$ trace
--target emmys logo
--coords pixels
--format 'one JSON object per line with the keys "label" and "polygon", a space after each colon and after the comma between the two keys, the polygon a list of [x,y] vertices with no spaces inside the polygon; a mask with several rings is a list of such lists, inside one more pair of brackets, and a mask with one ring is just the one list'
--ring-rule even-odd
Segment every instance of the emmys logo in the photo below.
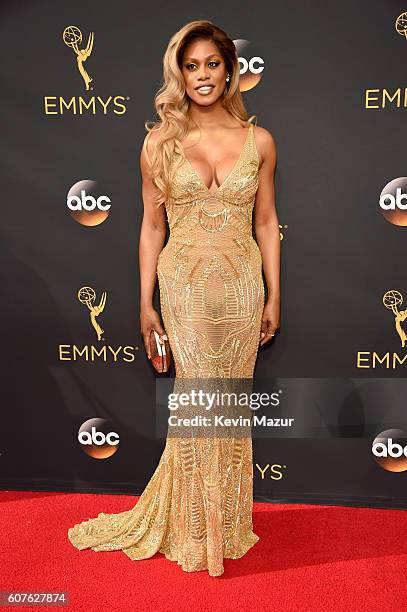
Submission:
{"label": "emmys logo", "polygon": [[[97,96],[86,97],[78,96],[72,96],[69,98],[51,95],[53,96],[44,96],[44,111],[46,115],[60,115],[69,114],[76,115],[93,114],[91,115],[102,114],[107,115],[111,112],[117,115],[123,115],[127,112],[126,103],[130,98],[127,96],[117,95],[104,98]],[[94,32],[90,33],[85,47],[82,46],[83,36],[81,31],[77,26],[71,25],[63,30],[62,37],[63,43],[72,50],[76,59],[76,65],[83,82],[85,92],[93,91],[93,87],[90,86],[93,80],[85,68],[85,63],[91,55],[94,47]]]}
{"label": "emmys logo", "polygon": [[407,177],[401,177],[392,180],[385,186],[381,193],[379,201],[380,208],[383,215],[386,220],[395,225],[402,226],[407,226]]}
{"label": "emmys logo", "polygon": [[111,200],[106,195],[98,195],[97,190],[97,182],[90,180],[83,180],[74,184],[70,189],[67,195],[67,206],[73,219],[79,223],[86,226],[94,226],[99,225],[106,220],[109,215],[109,211],[111,207]]}
{"label": "emmys logo", "polygon": [[97,321],[97,317],[102,313],[105,307],[106,301],[106,292],[103,292],[100,301],[96,307],[93,303],[96,299],[96,294],[94,290],[90,287],[82,287],[78,293],[78,298],[81,303],[87,306],[89,313],[91,323],[97,335],[98,342],[102,339],[102,335],[104,332]]}
{"label": "emmys logo", "polygon": [[84,67],[84,63],[88,58],[92,52],[94,39],[94,34],[92,31],[89,35],[88,41],[85,49],[79,49],[79,47],[82,43],[82,33],[78,27],[74,26],[67,26],[64,31],[62,36],[64,42],[68,47],[72,48],[76,55],[78,69],[84,81],[86,90],[89,91],[89,86],[93,79],[89,76]]}
{"label": "emmys logo", "polygon": [[[380,356],[376,351],[359,351],[357,354],[357,368],[371,368],[384,367],[387,369],[395,369],[400,365],[404,365],[407,361],[407,354],[399,355],[395,352],[387,352]],[[404,327],[407,316],[407,310],[398,310],[403,301],[403,296],[399,291],[393,289],[385,292],[382,300],[383,304],[387,309],[391,310],[394,316],[394,322],[396,331],[399,337],[402,348],[406,348],[407,335]]]}
{"label": "emmys logo", "polygon": [[[76,361],[81,360],[93,362],[99,360],[106,362],[113,360],[115,363],[120,361],[131,362],[135,360],[135,352],[140,348],[137,346],[126,345],[115,348],[109,345],[104,344],[100,347],[92,345],[85,345],[81,347],[74,344],[59,344],[59,357],[60,361]],[[99,302],[97,304],[96,292],[92,287],[84,286],[79,289],[77,294],[77,298],[82,305],[86,306],[89,313],[89,319],[92,327],[97,337],[98,342],[104,341],[103,336],[104,332],[98,320],[99,316],[104,312],[106,304],[106,291],[102,292]]]}
{"label": "emmys logo", "polygon": [[248,91],[254,88],[261,81],[264,68],[264,61],[254,47],[248,40],[242,39],[237,39],[233,41],[235,46],[240,67],[240,74],[239,87],[240,91]]}
{"label": "emmys logo", "polygon": [[373,458],[380,467],[387,471],[400,473],[407,470],[407,438],[405,433],[399,429],[390,429],[382,432],[374,439],[372,446],[372,450]]}
{"label": "emmys logo", "polygon": [[256,463],[256,467],[260,474],[260,478],[264,481],[267,477],[273,480],[281,480],[284,476],[283,470],[286,470],[286,465],[274,464],[270,465],[270,463],[263,467]]}
{"label": "emmys logo", "polygon": [[397,17],[395,24],[395,28],[398,34],[407,39],[407,12],[404,12]]}
{"label": "emmys logo", "polygon": [[[392,91],[389,91],[385,88],[377,88],[365,90],[365,109],[375,109],[384,108],[390,104],[391,104],[397,108],[407,108],[407,87],[400,87]],[[394,26],[397,33],[407,40],[407,12],[404,12],[397,17]]]}
{"label": "emmys logo", "polygon": [[407,316],[407,309],[399,311],[398,307],[403,301],[402,295],[399,291],[395,290],[389,290],[384,294],[383,298],[383,302],[384,306],[392,311],[394,315],[395,319],[395,327],[400,339],[402,348],[405,348],[405,345],[407,337],[406,333],[401,324],[406,320]]}
{"label": "emmys logo", "polygon": [[284,237],[284,234],[282,230],[287,229],[288,226],[285,224],[283,225],[279,224],[280,233],[279,231],[280,237],[280,241],[282,241]]}
{"label": "emmys logo", "polygon": [[111,430],[111,425],[107,420],[99,418],[92,418],[83,423],[78,432],[78,440],[83,451],[89,456],[95,459],[105,459],[110,457],[117,452],[120,440],[117,432]]}

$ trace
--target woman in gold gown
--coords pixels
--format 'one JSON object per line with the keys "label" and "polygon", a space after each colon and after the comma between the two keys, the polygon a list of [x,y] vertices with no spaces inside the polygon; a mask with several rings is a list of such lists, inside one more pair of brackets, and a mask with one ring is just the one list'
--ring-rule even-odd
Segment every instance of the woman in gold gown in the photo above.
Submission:
{"label": "woman in gold gown", "polygon": [[[274,200],[275,145],[271,134],[248,120],[239,89],[239,66],[234,45],[225,32],[209,21],[199,20],[186,25],[172,37],[164,57],[164,84],[154,100],[160,118],[145,139],[140,158],[143,186],[144,215],[140,238],[141,330],[147,352],[151,329],[168,336],[175,363],[175,388],[187,388],[189,380],[207,385],[207,381],[252,380],[259,345],[270,341],[279,325],[279,295],[280,235]],[[179,564],[187,572],[207,570],[210,576],[220,576],[224,571],[223,558],[241,558],[260,538],[252,531],[253,469],[251,435],[219,435],[167,437],[165,448],[155,471],[137,503],[132,509],[116,514],[101,513],[68,529],[69,541],[79,549],[91,548],[96,551],[121,550],[133,561],[148,558],[159,552]],[[152,303],[157,275],[159,283],[162,322]],[[166,233],[165,210],[170,230],[169,240],[163,249]],[[261,268],[267,281],[268,296],[266,301]],[[202,139],[195,146],[196,124]],[[253,208],[257,243],[252,236]],[[186,149],[193,151],[187,158]]]}

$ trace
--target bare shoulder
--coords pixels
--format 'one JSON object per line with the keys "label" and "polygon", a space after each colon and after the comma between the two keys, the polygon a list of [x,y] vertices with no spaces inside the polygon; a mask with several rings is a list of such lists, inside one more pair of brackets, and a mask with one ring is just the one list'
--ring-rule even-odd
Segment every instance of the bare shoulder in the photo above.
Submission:
{"label": "bare shoulder", "polygon": [[276,156],[276,145],[275,140],[272,134],[265,128],[256,125],[254,128],[254,135],[256,144],[260,158],[260,164],[262,164],[264,160],[268,160],[272,163],[275,162]]}
{"label": "bare shoulder", "polygon": [[143,145],[143,149],[147,149],[148,156],[151,156],[155,148],[158,138],[158,131],[157,129],[153,129],[149,131],[148,131],[144,138]]}
{"label": "bare shoulder", "polygon": [[140,154],[140,163],[142,171],[148,171],[150,168],[150,161],[154,152],[158,138],[157,129],[152,130],[148,131],[144,138]]}

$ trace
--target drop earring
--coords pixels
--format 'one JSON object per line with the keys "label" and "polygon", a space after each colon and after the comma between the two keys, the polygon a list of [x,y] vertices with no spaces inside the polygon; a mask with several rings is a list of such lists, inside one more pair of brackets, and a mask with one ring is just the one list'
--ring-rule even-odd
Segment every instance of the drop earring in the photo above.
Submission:
{"label": "drop earring", "polygon": [[223,92],[223,96],[225,96],[227,94],[229,81],[230,81],[230,78],[229,73],[226,78],[226,84]]}

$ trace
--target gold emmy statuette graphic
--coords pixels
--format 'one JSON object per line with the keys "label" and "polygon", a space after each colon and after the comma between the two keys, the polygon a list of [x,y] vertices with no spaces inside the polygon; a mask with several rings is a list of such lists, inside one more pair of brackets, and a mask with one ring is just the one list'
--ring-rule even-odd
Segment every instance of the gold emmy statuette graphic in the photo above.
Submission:
{"label": "gold emmy statuette graphic", "polygon": [[403,301],[402,295],[399,291],[395,290],[389,290],[384,294],[383,299],[383,303],[386,308],[391,309],[395,317],[395,326],[401,340],[401,344],[403,348],[406,346],[407,335],[403,328],[402,329],[401,323],[405,321],[407,317],[407,310],[398,311],[398,307]]}
{"label": "gold emmy statuette graphic", "polygon": [[397,17],[395,24],[396,31],[401,35],[404,35],[407,39],[407,12],[403,13]]}
{"label": "gold emmy statuette graphic", "polygon": [[96,294],[93,288],[89,287],[82,287],[78,292],[78,298],[81,303],[86,305],[90,312],[91,323],[95,330],[97,334],[98,339],[100,342],[104,330],[101,328],[96,319],[103,311],[106,303],[106,292],[103,292],[99,305],[95,306],[94,307],[93,303],[96,299]]}
{"label": "gold emmy statuette graphic", "polygon": [[83,65],[92,52],[94,39],[94,34],[92,31],[89,35],[88,41],[85,49],[78,49],[82,42],[82,32],[75,26],[67,26],[63,32],[63,40],[66,45],[74,50],[77,56],[77,62],[79,71],[83,78],[85,83],[85,87],[88,92],[89,86],[93,79],[88,74]]}

